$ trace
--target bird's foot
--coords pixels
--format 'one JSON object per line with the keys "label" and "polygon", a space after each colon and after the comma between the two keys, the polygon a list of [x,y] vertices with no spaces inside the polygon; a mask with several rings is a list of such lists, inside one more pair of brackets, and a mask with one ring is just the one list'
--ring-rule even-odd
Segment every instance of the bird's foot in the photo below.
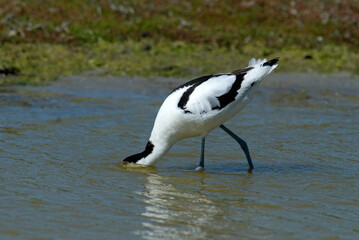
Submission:
{"label": "bird's foot", "polygon": [[248,173],[252,173],[253,169],[254,168],[249,167],[248,172]]}
{"label": "bird's foot", "polygon": [[204,171],[204,167],[200,166],[197,166],[195,169],[195,171],[200,171],[200,172]]}

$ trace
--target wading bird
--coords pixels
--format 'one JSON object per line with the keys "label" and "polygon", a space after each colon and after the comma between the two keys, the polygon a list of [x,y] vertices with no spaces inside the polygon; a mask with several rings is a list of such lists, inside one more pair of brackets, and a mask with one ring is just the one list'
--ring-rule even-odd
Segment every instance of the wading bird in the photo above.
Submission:
{"label": "wading bird", "polygon": [[127,157],[122,161],[146,165],[153,165],[161,159],[177,141],[184,139],[198,136],[202,137],[200,162],[196,170],[204,169],[204,160],[205,138],[213,129],[219,127],[232,137],[238,142],[245,154],[249,165],[249,172],[254,168],[246,142],[222,124],[244,108],[252,98],[254,92],[263,78],[272,72],[277,67],[278,57],[269,61],[250,59],[248,67],[228,73],[203,76],[190,81],[174,89],[164,101],[158,113],[149,139],[144,151],[140,153]]}

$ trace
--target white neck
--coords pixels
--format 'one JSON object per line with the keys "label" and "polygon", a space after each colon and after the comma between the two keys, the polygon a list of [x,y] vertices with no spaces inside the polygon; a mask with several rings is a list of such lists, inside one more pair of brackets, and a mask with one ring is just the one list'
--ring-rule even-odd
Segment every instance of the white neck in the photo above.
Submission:
{"label": "white neck", "polygon": [[156,163],[166,154],[173,144],[168,141],[162,140],[163,141],[159,140],[162,138],[153,138],[151,137],[148,142],[146,146],[145,150],[137,154],[132,155],[123,160],[126,162],[130,162],[145,165],[153,165]]}
{"label": "white neck", "polygon": [[150,153],[145,157],[141,159],[137,162],[138,164],[149,165],[153,165],[157,163],[168,151],[171,148],[172,144],[170,145],[167,143],[166,143],[155,141],[152,139],[150,139],[149,142],[151,142],[153,144],[153,148],[151,153]]}

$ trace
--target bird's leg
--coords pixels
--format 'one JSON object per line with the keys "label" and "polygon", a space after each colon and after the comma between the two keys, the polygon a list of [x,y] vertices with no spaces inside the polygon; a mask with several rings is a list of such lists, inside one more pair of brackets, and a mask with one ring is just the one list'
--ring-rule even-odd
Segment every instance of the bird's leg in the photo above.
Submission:
{"label": "bird's leg", "polygon": [[198,167],[197,166],[195,170],[197,171],[205,169],[204,168],[204,157],[205,141],[205,137],[202,138],[201,147],[201,153],[199,166]]}
{"label": "bird's leg", "polygon": [[248,163],[249,167],[248,171],[251,172],[254,167],[251,159],[248,147],[245,141],[238,136],[222,124],[220,127],[222,129],[239,143],[246,156]]}

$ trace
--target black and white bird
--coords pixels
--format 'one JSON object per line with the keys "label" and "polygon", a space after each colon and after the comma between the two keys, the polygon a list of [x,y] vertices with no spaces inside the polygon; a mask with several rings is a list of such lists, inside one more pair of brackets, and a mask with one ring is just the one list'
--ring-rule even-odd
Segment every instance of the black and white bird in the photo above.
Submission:
{"label": "black and white bird", "polygon": [[277,66],[278,58],[270,60],[257,60],[253,58],[249,62],[248,67],[228,73],[203,76],[190,81],[180,86],[173,90],[163,103],[158,113],[149,139],[144,151],[140,153],[127,157],[122,161],[146,165],[153,165],[161,159],[177,141],[187,138],[200,136],[202,138],[200,162],[196,170],[204,169],[204,159],[205,137],[214,129],[218,127],[222,129],[237,141],[240,145],[246,156],[249,166],[249,172],[254,168],[246,142],[223,125],[223,124],[244,108],[252,98],[255,91],[264,77],[271,73]]}

